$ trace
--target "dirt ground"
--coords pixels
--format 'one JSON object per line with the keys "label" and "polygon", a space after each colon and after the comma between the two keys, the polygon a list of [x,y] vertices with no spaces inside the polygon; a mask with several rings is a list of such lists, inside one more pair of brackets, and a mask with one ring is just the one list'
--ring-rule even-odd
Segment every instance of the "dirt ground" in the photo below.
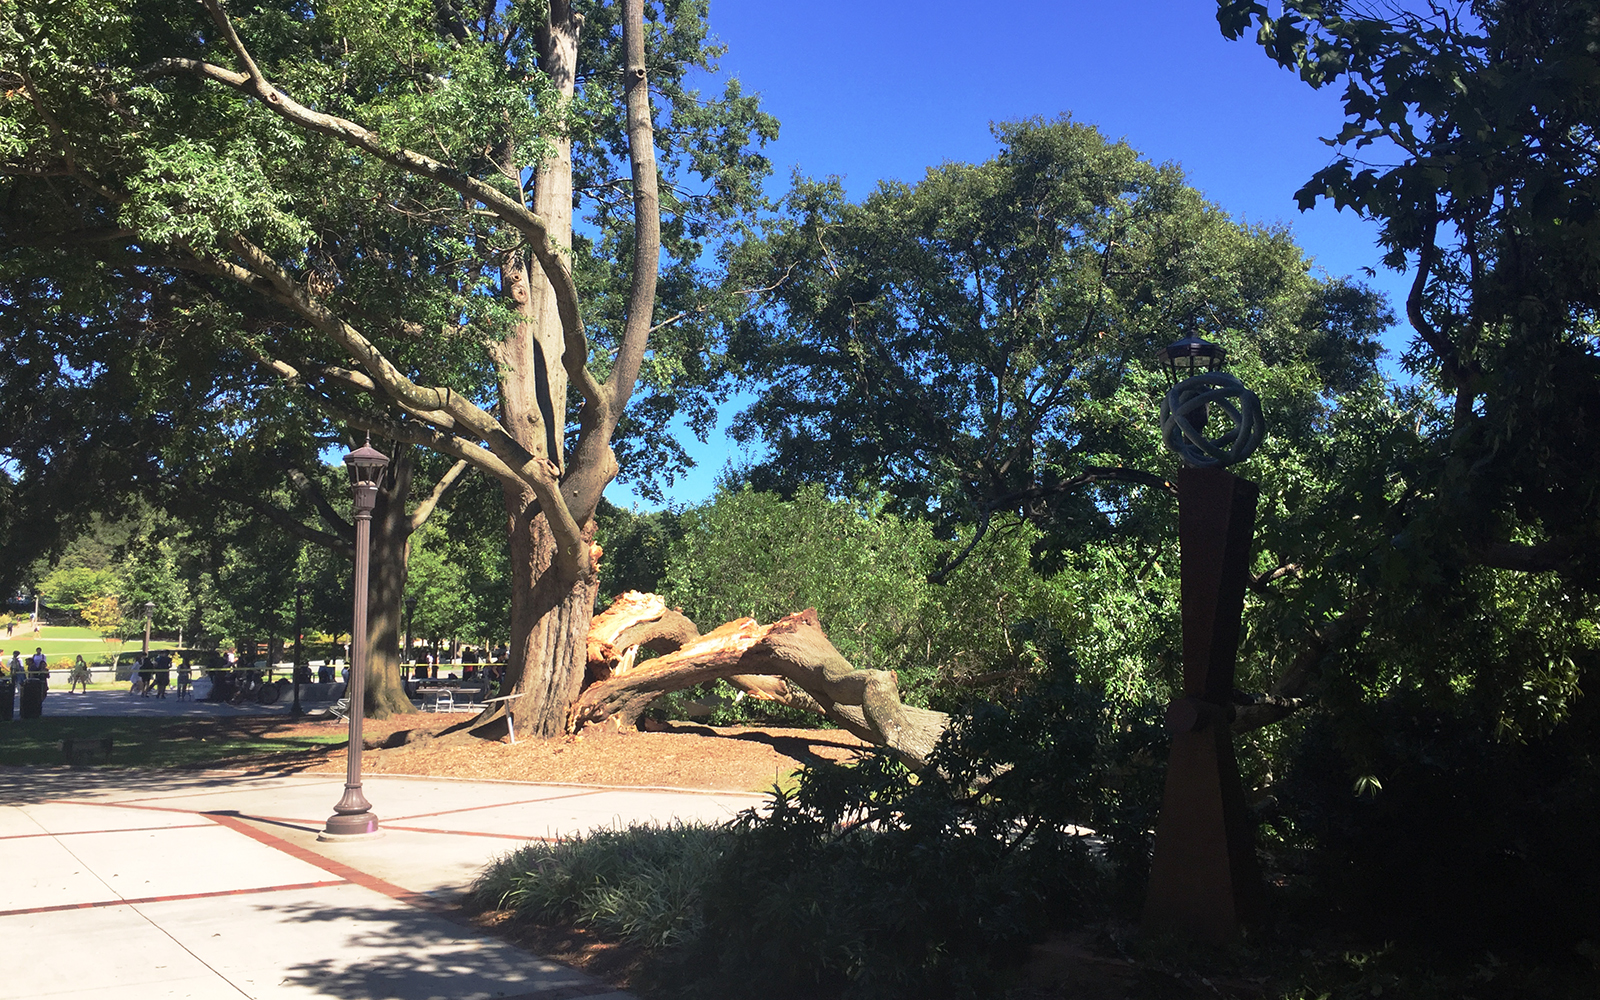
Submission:
{"label": "dirt ground", "polygon": [[[520,739],[513,745],[499,740],[434,738],[465,726],[473,716],[415,713],[384,720],[367,720],[364,727],[363,773],[586,784],[684,788],[764,792],[805,764],[849,758],[864,742],[840,730],[733,727],[713,727],[682,722],[662,724],[662,731],[605,733],[549,739]],[[229,766],[252,765],[312,773],[343,773],[347,764],[343,744],[274,755],[269,758],[232,760]],[[342,732],[343,722],[321,721],[273,725],[263,736],[290,738]]]}

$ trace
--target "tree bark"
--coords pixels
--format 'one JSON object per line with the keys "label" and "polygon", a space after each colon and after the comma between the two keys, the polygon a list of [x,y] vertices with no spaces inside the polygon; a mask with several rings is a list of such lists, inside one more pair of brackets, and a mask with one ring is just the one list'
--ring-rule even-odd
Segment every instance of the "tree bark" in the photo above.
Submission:
{"label": "tree bark", "polygon": [[619,596],[590,632],[591,673],[609,672],[609,677],[586,688],[573,706],[569,726],[572,731],[591,724],[630,728],[655,697],[721,676],[756,698],[778,701],[819,713],[853,734],[887,748],[912,767],[922,767],[948,723],[947,715],[902,704],[894,672],[856,669],[830,644],[812,608],[764,626],[746,618],[725,624],[708,635],[690,638],[674,651],[626,671],[615,669],[636,646],[620,647],[618,641],[672,643],[689,622],[654,595],[630,593]]}
{"label": "tree bark", "polygon": [[594,521],[585,526],[585,539],[590,545],[588,573],[566,574],[555,559],[558,547],[548,524],[529,495],[508,489],[506,497],[510,527],[510,568],[513,576],[509,656],[501,691],[520,696],[483,713],[473,731],[476,735],[496,739],[505,732],[505,716],[510,714],[516,733],[532,736],[555,736],[564,733],[568,710],[582,687],[586,662],[587,642],[599,580],[594,568],[599,548],[593,545]]}
{"label": "tree bark", "polygon": [[363,708],[368,717],[381,719],[415,710],[404,689],[398,653],[401,642],[402,610],[408,570],[409,540],[412,529],[407,511],[412,481],[413,466],[410,446],[397,446],[384,489],[380,490],[373,513],[369,569],[367,674]]}

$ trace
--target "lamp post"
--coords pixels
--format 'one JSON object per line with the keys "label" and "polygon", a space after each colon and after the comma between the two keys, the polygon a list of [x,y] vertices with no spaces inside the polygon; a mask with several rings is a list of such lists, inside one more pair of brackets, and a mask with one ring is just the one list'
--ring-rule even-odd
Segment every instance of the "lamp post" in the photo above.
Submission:
{"label": "lamp post", "polygon": [[290,715],[295,718],[301,717],[303,712],[300,700],[300,692],[302,661],[302,612],[303,584],[297,582],[295,588],[294,637],[293,668],[292,666],[293,703]]}
{"label": "lamp post", "polygon": [[405,645],[403,660],[408,669],[414,665],[412,644],[413,640],[412,625],[416,600],[415,596],[407,596],[404,600],[406,611],[406,622]]}
{"label": "lamp post", "polygon": [[362,727],[364,712],[364,688],[366,664],[369,543],[372,510],[376,502],[381,474],[388,462],[387,457],[370,446],[370,437],[364,446],[346,455],[344,461],[351,476],[355,516],[355,578],[350,682],[347,691],[350,704],[346,787],[318,840],[341,840],[366,839],[380,835],[377,818],[370,812],[370,805],[361,790]]}
{"label": "lamp post", "polygon": [[[1218,944],[1238,939],[1241,926],[1258,915],[1261,889],[1232,739],[1234,675],[1258,492],[1257,484],[1235,476],[1225,468],[1248,457],[1265,435],[1258,398],[1235,377],[1219,370],[1226,356],[1220,347],[1190,336],[1159,352],[1158,358],[1173,383],[1160,408],[1164,443],[1184,461],[1178,477],[1184,692],[1167,707],[1166,724],[1172,740],[1162,806],[1157,826],[1143,922],[1146,929]],[[1231,424],[1215,437],[1204,433],[1208,412],[1215,409]]]}
{"label": "lamp post", "polygon": [[147,601],[144,606],[145,615],[144,630],[142,653],[143,658],[148,659],[151,636],[151,626],[153,613],[156,607],[153,601]]}

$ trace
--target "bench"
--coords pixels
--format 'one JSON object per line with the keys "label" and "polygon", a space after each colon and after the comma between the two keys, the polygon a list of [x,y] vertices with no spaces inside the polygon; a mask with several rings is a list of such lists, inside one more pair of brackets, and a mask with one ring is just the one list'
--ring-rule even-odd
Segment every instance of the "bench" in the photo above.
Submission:
{"label": "bench", "polygon": [[111,737],[95,738],[83,738],[64,738],[61,742],[61,750],[71,768],[82,769],[96,763],[109,763],[111,752],[113,748],[113,741]]}

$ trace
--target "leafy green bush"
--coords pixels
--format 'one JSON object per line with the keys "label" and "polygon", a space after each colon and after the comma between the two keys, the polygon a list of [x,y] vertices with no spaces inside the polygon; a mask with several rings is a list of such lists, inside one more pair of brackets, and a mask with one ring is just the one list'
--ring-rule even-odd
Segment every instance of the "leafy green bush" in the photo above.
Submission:
{"label": "leafy green bush", "polygon": [[534,845],[504,859],[482,877],[473,892],[480,905],[504,905],[537,922],[568,921],[641,943],[654,951],[650,975],[664,996],[847,998],[988,996],[998,974],[1048,927],[1103,910],[1123,875],[1141,882],[1161,773],[1153,711],[1135,723],[1119,721],[1097,689],[1079,682],[1060,646],[1048,647],[1047,681],[1009,706],[980,706],[956,718],[925,772],[916,775],[886,754],[863,755],[850,766],[824,765],[804,770],[795,791],[777,789],[766,808],[748,810],[725,828],[638,828],[600,833],[555,845]]}
{"label": "leafy green bush", "polygon": [[1400,940],[1457,953],[1491,951],[1573,960],[1575,948],[1595,949],[1600,934],[1600,724],[1597,711],[1526,744],[1496,738],[1490,722],[1446,714],[1414,694],[1401,693],[1358,715],[1322,715],[1310,725],[1277,789],[1286,842],[1301,850],[1285,852],[1289,870],[1303,879],[1308,907],[1372,941]]}
{"label": "leafy green bush", "polygon": [[620,829],[594,831],[584,836],[548,844],[535,842],[495,862],[471,887],[471,897],[481,907],[510,909],[539,922],[568,922],[652,949],[672,947],[698,934],[703,923],[700,890],[724,851],[729,835],[725,830],[686,824],[664,826],[636,825]]}

